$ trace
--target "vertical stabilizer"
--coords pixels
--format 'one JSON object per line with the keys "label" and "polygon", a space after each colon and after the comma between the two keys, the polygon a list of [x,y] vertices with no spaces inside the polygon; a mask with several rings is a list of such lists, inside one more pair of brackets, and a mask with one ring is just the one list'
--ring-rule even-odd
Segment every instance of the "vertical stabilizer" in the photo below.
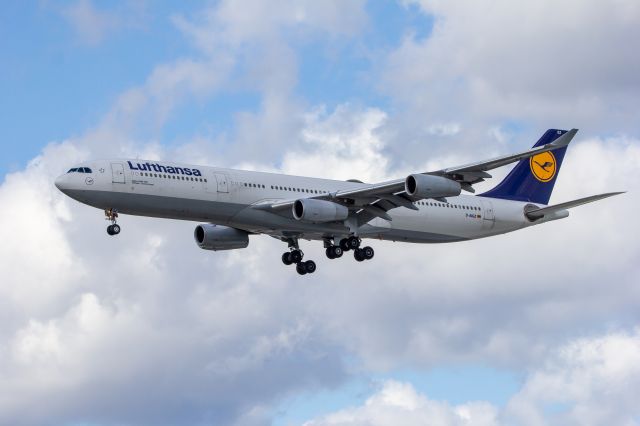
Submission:
{"label": "vertical stabilizer", "polygon": [[[558,176],[567,146],[550,151],[547,151],[519,161],[515,167],[497,186],[479,196],[544,204],[548,204],[555,182]],[[566,130],[548,129],[533,147],[536,147],[551,143],[567,132]]]}

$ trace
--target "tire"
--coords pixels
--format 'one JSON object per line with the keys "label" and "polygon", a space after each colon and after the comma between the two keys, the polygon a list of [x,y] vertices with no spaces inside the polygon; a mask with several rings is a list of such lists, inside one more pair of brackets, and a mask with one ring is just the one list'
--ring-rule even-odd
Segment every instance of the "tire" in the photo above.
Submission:
{"label": "tire", "polygon": [[113,224],[112,226],[111,224],[113,234],[116,235],[120,233],[121,229],[119,225],[117,224]]}
{"label": "tire", "polygon": [[348,243],[348,239],[346,238],[344,238],[340,240],[339,245],[343,252],[349,251],[350,249]]}
{"label": "tire", "polygon": [[293,263],[291,259],[291,253],[289,252],[284,252],[282,256],[282,260],[283,264],[287,265],[291,265]]}
{"label": "tire", "polygon": [[304,263],[298,263],[296,266],[296,270],[298,274],[303,275],[304,275],[308,272]]}
{"label": "tire", "polygon": [[114,235],[112,225],[108,225],[110,226],[107,226],[107,231],[108,235]]}
{"label": "tire", "polygon": [[360,244],[360,242],[358,238],[354,236],[348,238],[348,245],[350,249],[355,250],[359,248]]}
{"label": "tire", "polygon": [[291,252],[290,253],[290,258],[292,262],[297,264],[301,262],[303,256],[300,250],[295,250]]}
{"label": "tire", "polygon": [[354,250],[354,257],[356,261],[361,262],[365,260],[363,250],[359,249],[355,249],[357,250]]}
{"label": "tire", "polygon": [[367,246],[362,249],[362,251],[364,256],[366,260],[369,260],[373,258],[374,256],[374,251],[372,247],[368,246]]}
{"label": "tire", "polygon": [[332,247],[327,247],[325,252],[328,259],[334,259],[336,258],[335,253],[334,246],[330,246]]}
{"label": "tire", "polygon": [[334,250],[333,250],[335,258],[339,258],[342,257],[343,253],[343,251],[341,247],[339,246],[334,246]]}
{"label": "tire", "polygon": [[316,265],[314,261],[310,260],[307,261],[303,263],[305,268],[306,272],[310,274],[314,273],[316,270]]}

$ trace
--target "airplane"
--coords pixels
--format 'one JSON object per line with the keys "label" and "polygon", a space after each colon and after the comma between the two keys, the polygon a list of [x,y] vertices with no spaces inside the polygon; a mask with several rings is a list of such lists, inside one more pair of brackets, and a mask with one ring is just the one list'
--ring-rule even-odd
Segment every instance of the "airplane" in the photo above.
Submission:
{"label": "airplane", "polygon": [[[133,159],[110,159],[84,162],[55,179],[55,186],[68,196],[82,203],[104,210],[108,221],[107,234],[119,235],[118,214],[123,214],[204,222],[195,226],[194,237],[199,248],[216,251],[247,248],[250,235],[265,234],[287,243],[289,250],[282,254],[281,260],[286,265],[295,265],[300,276],[316,272],[314,260],[304,260],[299,240],[322,240],[328,259],[337,259],[350,250],[359,263],[374,258],[374,248],[361,245],[364,238],[416,243],[446,243],[489,237],[568,217],[570,208],[622,193],[610,192],[552,205],[548,203],[567,148],[578,130],[548,129],[530,150],[484,161],[422,173],[415,173],[403,178],[377,183],[365,183],[358,180],[345,181],[164,162]],[[474,185],[492,177],[488,171],[514,162],[518,163],[496,187],[479,195],[463,195],[462,191],[475,194]]]}

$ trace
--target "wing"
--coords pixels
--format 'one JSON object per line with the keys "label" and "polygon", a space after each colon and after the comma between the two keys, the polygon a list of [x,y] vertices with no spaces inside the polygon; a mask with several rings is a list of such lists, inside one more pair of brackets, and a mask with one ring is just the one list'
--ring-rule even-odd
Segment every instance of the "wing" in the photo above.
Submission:
{"label": "wing", "polygon": [[461,183],[463,189],[471,192],[475,192],[471,185],[484,181],[485,178],[490,178],[491,176],[487,171],[527,158],[529,158],[540,153],[566,147],[577,133],[578,129],[572,129],[561,136],[551,143],[536,147],[523,152],[494,158],[489,160],[444,169],[432,172],[427,172],[427,174],[437,175],[447,177]]}
{"label": "wing", "polygon": [[[357,218],[358,225],[362,225],[377,217],[390,221],[391,218],[387,212],[392,209],[402,207],[417,210],[413,202],[426,198],[434,198],[447,201],[439,197],[418,197],[410,195],[407,191],[406,184],[407,178],[366,185],[355,189],[339,190],[326,194],[307,198],[326,200],[347,206],[352,214]],[[412,175],[409,177],[418,177],[422,175],[438,176],[444,180],[456,182],[460,185],[460,189],[474,193],[473,185],[492,177],[487,171],[528,158],[540,153],[557,149],[567,146],[576,134],[578,129],[572,129],[551,143],[532,148],[526,151],[460,166]],[[283,200],[272,202],[263,202],[252,207],[258,209],[277,212],[290,211],[296,200]]]}

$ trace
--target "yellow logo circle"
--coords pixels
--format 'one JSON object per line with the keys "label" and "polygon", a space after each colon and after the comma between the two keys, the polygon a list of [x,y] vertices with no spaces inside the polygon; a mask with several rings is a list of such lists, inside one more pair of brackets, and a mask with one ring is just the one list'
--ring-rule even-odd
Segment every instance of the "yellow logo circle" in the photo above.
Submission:
{"label": "yellow logo circle", "polygon": [[556,160],[554,156],[551,151],[547,151],[536,155],[530,158],[530,168],[534,176],[537,179],[542,182],[548,182],[554,178],[556,171]]}

